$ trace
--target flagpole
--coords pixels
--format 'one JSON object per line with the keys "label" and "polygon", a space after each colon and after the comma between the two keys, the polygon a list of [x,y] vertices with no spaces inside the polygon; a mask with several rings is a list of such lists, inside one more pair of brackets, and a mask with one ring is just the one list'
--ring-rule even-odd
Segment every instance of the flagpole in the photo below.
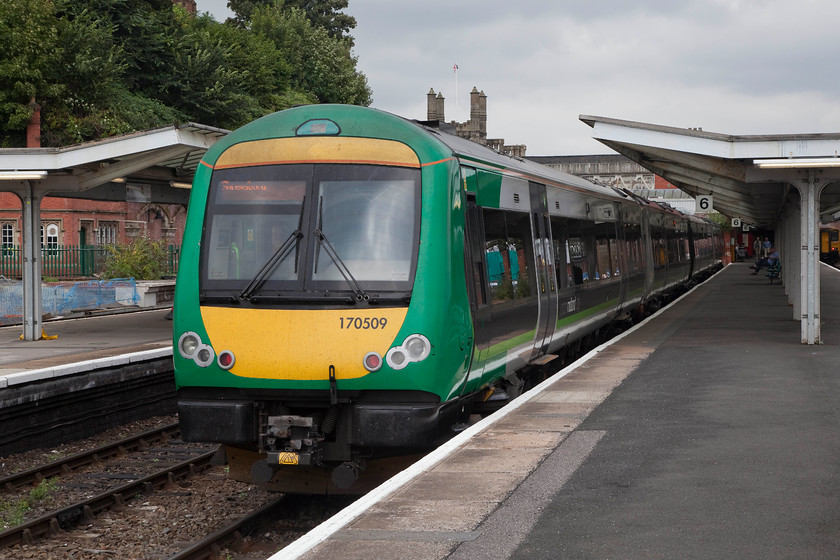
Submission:
{"label": "flagpole", "polygon": [[459,106],[458,103],[458,82],[457,75],[458,67],[457,63],[455,63],[453,69],[454,76],[455,82],[455,111],[457,112]]}

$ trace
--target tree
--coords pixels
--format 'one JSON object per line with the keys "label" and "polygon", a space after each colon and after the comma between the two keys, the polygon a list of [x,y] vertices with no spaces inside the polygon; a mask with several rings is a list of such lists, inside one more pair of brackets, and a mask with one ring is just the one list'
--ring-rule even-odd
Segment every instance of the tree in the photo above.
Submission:
{"label": "tree", "polygon": [[285,4],[289,8],[295,7],[301,9],[313,25],[325,29],[331,37],[349,39],[352,47],[352,39],[349,34],[350,30],[354,29],[356,25],[356,19],[340,11],[348,7],[348,0],[286,0]]}
{"label": "tree", "polygon": [[128,243],[115,246],[106,246],[108,252],[102,276],[107,279],[120,278],[134,278],[138,280],[158,280],[167,272],[167,266],[169,255],[165,239],[153,242],[143,237],[138,237]]}
{"label": "tree", "polygon": [[246,28],[251,21],[254,13],[258,8],[267,7],[275,7],[279,9],[287,9],[296,8],[302,11],[313,26],[325,29],[332,38],[342,38],[350,40],[352,45],[352,39],[349,34],[350,30],[355,28],[356,24],[355,18],[340,11],[348,7],[348,0],[229,0],[228,5],[235,15],[234,21]]}
{"label": "tree", "polygon": [[340,103],[369,105],[371,101],[371,92],[365,76],[356,70],[357,58],[351,54],[351,42],[346,39],[331,37],[324,28],[313,26],[305,14],[297,8],[281,9],[278,5],[258,7],[252,15],[251,30],[272,40],[292,68],[292,88],[313,94],[320,103]]}
{"label": "tree", "polygon": [[[243,13],[248,13],[248,25],[215,22],[209,15],[194,17],[170,0],[1,0],[0,5],[0,31],[5,39],[0,45],[0,143],[9,146],[22,145],[32,111],[31,98],[42,106],[42,145],[59,146],[98,139],[122,133],[188,121],[232,129],[264,115],[296,104],[326,102],[370,104],[370,93],[365,76],[356,70],[356,60],[351,53],[352,39],[340,35],[356,23],[339,16],[346,0],[292,1],[289,8],[280,0],[237,0]],[[298,5],[321,17],[337,36],[321,24],[314,24]]]}
{"label": "tree", "polygon": [[[11,138],[12,145],[22,143],[21,131],[25,129],[33,111],[29,104],[31,99],[52,95],[60,95],[64,89],[61,84],[50,79],[51,69],[56,68],[61,52],[52,0],[4,0],[0,5],[0,36],[4,37],[0,44],[0,96],[0,130],[6,133],[18,132],[18,139]],[[10,144],[10,139],[7,135],[5,144]]]}

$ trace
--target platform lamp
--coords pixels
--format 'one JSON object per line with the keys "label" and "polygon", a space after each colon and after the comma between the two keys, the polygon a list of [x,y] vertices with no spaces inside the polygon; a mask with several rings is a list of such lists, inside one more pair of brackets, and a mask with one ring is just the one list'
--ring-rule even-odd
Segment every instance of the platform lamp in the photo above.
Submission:
{"label": "platform lamp", "polygon": [[840,157],[811,157],[813,158],[804,157],[792,158],[758,159],[753,160],[753,164],[757,167],[767,169],[798,168],[840,167]]}
{"label": "platform lamp", "polygon": [[22,170],[24,171],[16,170],[14,171],[0,171],[0,180],[39,180],[44,178],[48,175],[48,171]]}

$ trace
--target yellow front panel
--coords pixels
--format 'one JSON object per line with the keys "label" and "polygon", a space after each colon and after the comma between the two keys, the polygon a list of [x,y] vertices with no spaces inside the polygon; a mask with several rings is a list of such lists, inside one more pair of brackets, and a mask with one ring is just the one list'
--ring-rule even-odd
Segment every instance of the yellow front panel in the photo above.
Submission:
{"label": "yellow front panel", "polygon": [[400,329],[407,313],[407,308],[396,308],[353,310],[277,310],[201,307],[202,317],[211,345],[217,354],[225,349],[234,353],[236,361],[230,372],[241,377],[270,379],[307,380],[323,380],[329,378],[329,366],[334,365],[337,379],[359,378],[369,373],[363,366],[363,358],[368,352],[375,351],[384,357]]}
{"label": "yellow front panel", "polygon": [[260,165],[321,162],[322,163],[345,163],[391,165],[407,167],[419,167],[419,158],[407,145],[395,141],[364,138],[322,137],[296,137],[252,141],[234,145],[224,151],[215,164],[214,169]]}

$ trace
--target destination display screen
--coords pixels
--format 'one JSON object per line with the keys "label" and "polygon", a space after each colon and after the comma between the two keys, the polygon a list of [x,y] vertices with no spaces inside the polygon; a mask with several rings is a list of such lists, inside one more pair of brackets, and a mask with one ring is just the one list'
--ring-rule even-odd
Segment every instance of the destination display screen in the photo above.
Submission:
{"label": "destination display screen", "polygon": [[305,181],[249,180],[221,180],[216,185],[216,203],[221,204],[242,204],[300,202],[304,195],[306,187]]}

